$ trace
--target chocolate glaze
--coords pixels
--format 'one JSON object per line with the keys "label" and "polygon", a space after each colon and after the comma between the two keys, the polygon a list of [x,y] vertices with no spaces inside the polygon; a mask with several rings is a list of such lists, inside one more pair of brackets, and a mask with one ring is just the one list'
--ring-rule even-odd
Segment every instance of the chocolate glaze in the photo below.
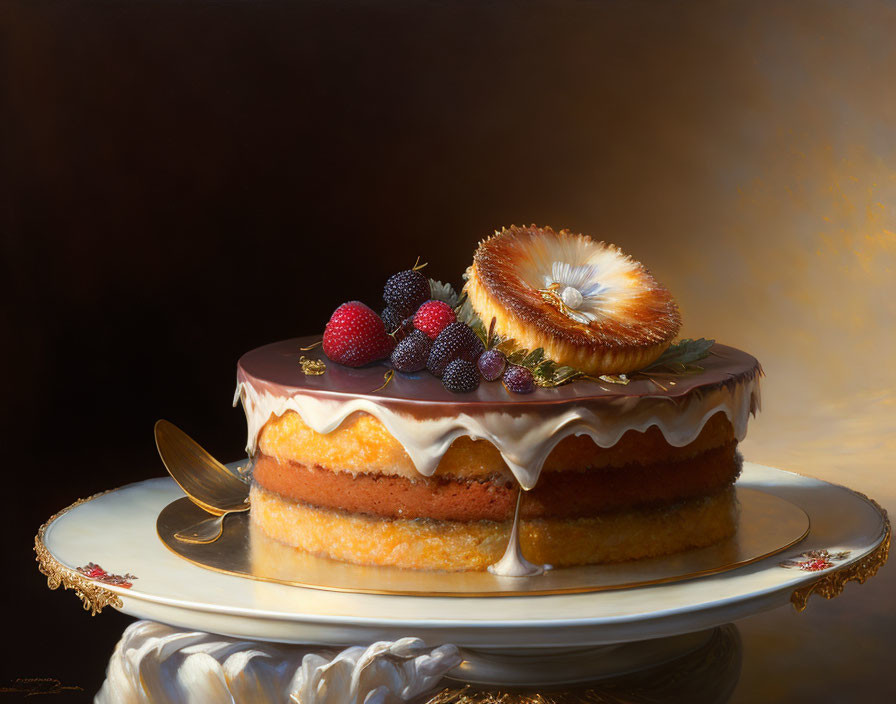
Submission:
{"label": "chocolate glaze", "polygon": [[[580,380],[555,388],[538,388],[531,394],[522,395],[509,393],[500,382],[482,382],[475,392],[458,395],[445,389],[441,380],[424,371],[413,374],[396,373],[388,386],[379,390],[390,367],[386,361],[359,368],[350,368],[330,361],[319,347],[309,351],[299,349],[317,341],[320,337],[303,337],[268,344],[244,354],[238,362],[238,383],[249,382],[257,389],[285,396],[300,394],[334,399],[367,398],[384,405],[409,412],[416,416],[437,416],[496,409],[511,413],[541,406],[577,401],[583,405],[621,399],[654,398],[680,399],[694,392],[704,392],[723,386],[732,386],[761,374],[761,368],[756,358],[740,350],[717,343],[711,348],[709,356],[699,362],[703,371],[683,373],[650,372],[655,380],[637,375],[626,385]],[[318,376],[304,375],[298,360],[303,355],[309,359],[320,359],[326,363],[326,373]]]}

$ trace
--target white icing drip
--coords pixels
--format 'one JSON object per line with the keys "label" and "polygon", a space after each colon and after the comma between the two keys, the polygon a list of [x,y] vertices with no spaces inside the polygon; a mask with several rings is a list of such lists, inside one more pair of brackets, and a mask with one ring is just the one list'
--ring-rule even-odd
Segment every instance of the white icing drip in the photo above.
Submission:
{"label": "white icing drip", "polygon": [[510,577],[524,577],[541,575],[545,570],[545,566],[541,566],[531,563],[523,556],[519,542],[519,529],[522,491],[519,491],[517,499],[513,521],[507,547],[504,554],[500,560],[487,568],[489,572],[497,576]]}
{"label": "white icing drip", "polygon": [[738,383],[690,393],[685,398],[674,400],[663,397],[616,397],[593,402],[551,404],[516,414],[495,408],[474,415],[463,413],[437,418],[421,419],[385,406],[369,398],[330,399],[303,393],[300,389],[274,394],[267,390],[258,390],[250,381],[238,383],[235,400],[242,399],[248,422],[247,453],[254,454],[259,433],[269,419],[294,410],[312,430],[325,434],[337,429],[352,413],[365,412],[377,418],[405,449],[419,473],[426,476],[434,475],[442,457],[456,438],[463,436],[487,440],[495,446],[522,487],[527,490],[535,486],[545,460],[559,442],[570,435],[588,435],[602,448],[612,447],[627,430],[645,431],[655,424],[671,446],[682,447],[694,441],[710,417],[721,411],[727,415],[738,441],[745,438],[749,416],[760,408],[759,374]]}

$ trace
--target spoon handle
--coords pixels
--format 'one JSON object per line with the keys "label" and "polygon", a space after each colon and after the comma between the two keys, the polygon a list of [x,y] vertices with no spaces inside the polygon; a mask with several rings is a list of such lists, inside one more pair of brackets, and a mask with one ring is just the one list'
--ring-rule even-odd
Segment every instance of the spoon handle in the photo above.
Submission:
{"label": "spoon handle", "polygon": [[219,516],[215,516],[202,520],[195,524],[181,531],[175,533],[175,538],[182,542],[196,544],[204,544],[211,543],[218,539],[223,533],[223,520],[228,514],[226,513]]}

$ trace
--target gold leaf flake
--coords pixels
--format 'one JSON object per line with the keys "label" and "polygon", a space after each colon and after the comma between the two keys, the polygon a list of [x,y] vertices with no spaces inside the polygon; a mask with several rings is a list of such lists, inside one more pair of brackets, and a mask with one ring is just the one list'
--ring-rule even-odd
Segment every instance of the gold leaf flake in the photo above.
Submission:
{"label": "gold leaf flake", "polygon": [[390,382],[394,376],[394,369],[389,369],[384,375],[384,381],[382,385],[376,389],[370,393],[375,393],[384,389]]}
{"label": "gold leaf flake", "polygon": [[301,366],[302,372],[306,375],[316,376],[324,374],[326,370],[326,364],[321,360],[315,360],[309,359],[302,355],[299,360]]}
{"label": "gold leaf flake", "polygon": [[617,375],[602,375],[597,378],[600,380],[612,384],[625,385],[629,384],[631,380],[627,375],[623,374]]}

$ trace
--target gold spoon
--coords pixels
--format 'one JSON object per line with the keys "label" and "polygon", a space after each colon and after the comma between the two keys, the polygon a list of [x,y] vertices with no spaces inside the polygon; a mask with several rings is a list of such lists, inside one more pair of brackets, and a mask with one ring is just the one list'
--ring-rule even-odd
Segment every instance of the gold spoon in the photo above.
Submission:
{"label": "gold spoon", "polygon": [[211,543],[222,535],[224,518],[232,513],[244,512],[249,509],[249,488],[247,484],[217,460],[185,433],[168,421],[158,420],[154,429],[157,449],[165,467],[190,500],[213,516],[175,534],[176,539],[190,543]]}

